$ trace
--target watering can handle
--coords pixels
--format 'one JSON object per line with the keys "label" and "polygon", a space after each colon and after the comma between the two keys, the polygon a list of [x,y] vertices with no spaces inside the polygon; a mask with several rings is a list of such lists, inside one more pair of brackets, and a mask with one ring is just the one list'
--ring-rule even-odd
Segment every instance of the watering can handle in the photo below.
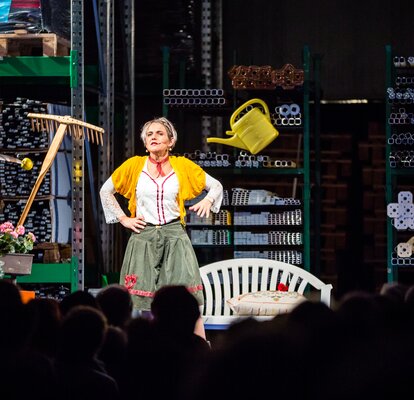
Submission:
{"label": "watering can handle", "polygon": [[233,113],[230,120],[230,127],[232,128],[236,118],[240,112],[248,106],[255,103],[258,103],[264,108],[266,117],[270,120],[270,115],[269,110],[267,105],[263,100],[259,99],[255,98],[257,99],[251,99],[246,102],[233,112]]}

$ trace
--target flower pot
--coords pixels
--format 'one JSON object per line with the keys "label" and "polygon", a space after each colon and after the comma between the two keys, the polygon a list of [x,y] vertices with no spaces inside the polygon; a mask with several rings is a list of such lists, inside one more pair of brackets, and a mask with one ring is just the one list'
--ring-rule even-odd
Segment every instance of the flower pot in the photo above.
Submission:
{"label": "flower pot", "polygon": [[3,261],[2,269],[5,274],[14,275],[27,275],[31,274],[33,259],[33,254],[10,253],[0,257],[0,265]]}

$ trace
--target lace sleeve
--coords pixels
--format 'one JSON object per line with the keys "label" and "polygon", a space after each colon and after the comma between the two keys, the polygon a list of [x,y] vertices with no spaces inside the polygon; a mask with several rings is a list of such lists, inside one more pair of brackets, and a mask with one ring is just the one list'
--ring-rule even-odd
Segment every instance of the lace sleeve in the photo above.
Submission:
{"label": "lace sleeve", "polygon": [[207,196],[214,201],[213,202],[211,209],[212,212],[217,213],[220,209],[222,203],[223,197],[223,187],[221,183],[216,179],[206,173],[206,190],[208,191]]}
{"label": "lace sleeve", "polygon": [[106,222],[109,223],[114,223],[119,222],[119,217],[124,216],[125,214],[114,195],[116,192],[111,176],[102,186],[100,192],[100,196]]}

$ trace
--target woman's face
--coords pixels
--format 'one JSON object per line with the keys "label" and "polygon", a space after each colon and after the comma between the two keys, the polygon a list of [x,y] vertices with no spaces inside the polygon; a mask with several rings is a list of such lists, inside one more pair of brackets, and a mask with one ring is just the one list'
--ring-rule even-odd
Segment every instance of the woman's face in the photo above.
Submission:
{"label": "woman's face", "polygon": [[173,146],[173,141],[168,135],[166,128],[160,123],[156,122],[150,124],[146,132],[145,141],[145,145],[148,151],[151,153],[162,155],[166,153],[169,148]]}

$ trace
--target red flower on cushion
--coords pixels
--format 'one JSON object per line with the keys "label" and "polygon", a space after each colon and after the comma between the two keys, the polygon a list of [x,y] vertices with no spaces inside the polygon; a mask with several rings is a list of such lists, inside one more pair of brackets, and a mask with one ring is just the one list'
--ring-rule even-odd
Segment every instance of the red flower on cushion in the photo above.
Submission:
{"label": "red flower on cushion", "polygon": [[124,281],[124,283],[125,285],[128,290],[133,288],[137,281],[137,276],[134,274],[130,274],[132,275],[126,275]]}
{"label": "red flower on cushion", "polygon": [[279,283],[277,287],[277,290],[282,291],[288,291],[288,286],[282,283]]}

